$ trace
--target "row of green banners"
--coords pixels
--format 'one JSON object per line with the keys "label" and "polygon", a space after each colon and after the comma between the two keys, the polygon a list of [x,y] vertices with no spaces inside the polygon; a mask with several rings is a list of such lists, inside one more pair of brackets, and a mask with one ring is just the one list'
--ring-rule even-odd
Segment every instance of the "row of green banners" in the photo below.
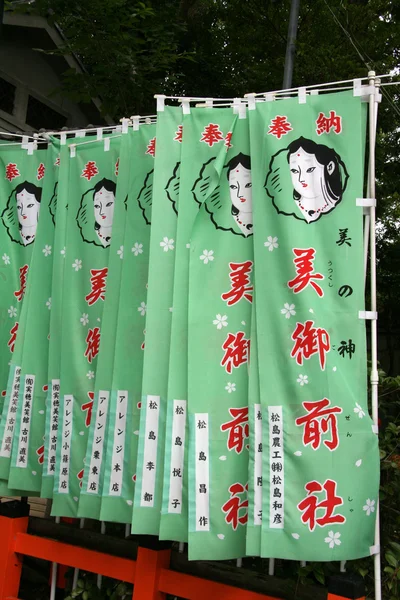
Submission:
{"label": "row of green banners", "polygon": [[346,560],[374,554],[373,539],[379,481],[378,439],[368,412],[364,307],[363,214],[355,199],[362,197],[366,122],[365,105],[351,92],[308,96],[306,104],[296,98],[257,103],[252,109],[163,107],[156,123],[94,139],[52,139],[46,149],[0,147],[0,350],[0,387],[3,403],[0,430],[0,493],[10,495],[38,494],[52,500],[52,515],[131,523],[133,532],[188,543],[190,559],[228,559],[251,555],[301,560]]}

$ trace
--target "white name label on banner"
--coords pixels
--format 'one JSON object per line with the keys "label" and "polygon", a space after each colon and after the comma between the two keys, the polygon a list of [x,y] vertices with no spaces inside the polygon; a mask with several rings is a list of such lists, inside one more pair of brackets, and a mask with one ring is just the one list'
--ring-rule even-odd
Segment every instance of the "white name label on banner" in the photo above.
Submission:
{"label": "white name label on banner", "polygon": [[120,496],[122,492],[123,471],[124,463],[125,442],[126,434],[126,425],[128,405],[128,391],[117,391],[117,400],[115,421],[113,447],[110,483],[109,490],[109,494],[113,496]]}
{"label": "white name label on banner", "polygon": [[254,525],[259,526],[262,524],[262,417],[261,404],[255,404],[254,407]]}
{"label": "white name label on banner", "polygon": [[270,485],[270,501],[269,522],[270,528],[284,529],[284,457],[283,434],[283,413],[282,406],[270,406],[268,409],[269,431]]}
{"label": "white name label on banner", "polygon": [[92,494],[98,494],[99,490],[99,482],[102,462],[105,439],[105,433],[108,411],[109,395],[109,391],[99,390],[97,409],[93,438],[88,480],[86,492]]}
{"label": "white name label on banner", "polygon": [[34,395],[35,375],[26,375],[25,378],[23,394],[23,401],[21,415],[20,435],[19,436],[17,458],[16,466],[22,468],[27,468],[30,429],[32,406]]}
{"label": "white name label on banner", "polygon": [[169,498],[168,513],[180,514],[182,510],[183,471],[184,461],[184,457],[187,404],[186,400],[173,400],[173,407],[172,433],[171,448],[170,482],[169,491]]}
{"label": "white name label on banner", "polygon": [[3,416],[6,414],[6,419],[4,425],[4,429],[0,451],[0,456],[6,458],[10,458],[11,454],[13,435],[16,417],[19,395],[20,379],[21,367],[15,367],[15,368],[10,398],[9,397],[7,413],[5,413],[6,405],[4,405]]}
{"label": "white name label on banner", "polygon": [[156,476],[158,440],[158,430],[160,406],[160,396],[148,395],[146,402],[146,415],[145,430],[144,449],[142,474],[141,507],[154,507],[154,496]]}
{"label": "white name label on banner", "polygon": [[62,436],[60,458],[59,484],[58,493],[62,493],[67,494],[69,491],[69,482],[70,460],[72,437],[73,415],[73,408],[74,400],[73,395],[64,395],[64,404],[63,419]]}
{"label": "white name label on banner", "polygon": [[47,475],[54,475],[55,471],[56,458],[57,436],[59,416],[60,383],[60,379],[53,379],[51,382],[51,395],[50,418],[50,422],[48,434],[49,435],[47,465]]}
{"label": "white name label on banner", "polygon": [[196,512],[196,531],[210,531],[210,512],[209,489],[209,417],[208,413],[195,413],[194,417],[195,419],[195,482],[196,488],[195,492]]}

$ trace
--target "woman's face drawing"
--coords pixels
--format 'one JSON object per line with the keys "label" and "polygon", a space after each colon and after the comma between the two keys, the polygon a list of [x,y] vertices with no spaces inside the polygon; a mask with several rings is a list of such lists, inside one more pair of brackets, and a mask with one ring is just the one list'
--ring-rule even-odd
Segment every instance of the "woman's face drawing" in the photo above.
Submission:
{"label": "woman's face drawing", "polygon": [[241,212],[252,213],[252,194],[251,171],[240,164],[229,172],[229,180],[230,196],[232,204]]}
{"label": "woman's face drawing", "polygon": [[96,222],[102,227],[111,227],[113,222],[114,204],[115,198],[113,192],[107,190],[103,187],[95,194],[94,199],[94,213]]}
{"label": "woman's face drawing", "polygon": [[40,203],[36,199],[34,195],[30,193],[25,190],[23,190],[16,195],[17,205],[18,219],[21,227],[24,228],[36,226],[38,221],[40,207]]}
{"label": "woman's face drawing", "polygon": [[[289,166],[291,174],[292,182],[294,189],[304,198],[312,199],[322,195],[324,186],[324,166],[318,162],[314,154],[309,154],[300,147],[298,151],[290,155],[289,162]],[[328,173],[331,174],[335,167],[332,160],[327,166]]]}

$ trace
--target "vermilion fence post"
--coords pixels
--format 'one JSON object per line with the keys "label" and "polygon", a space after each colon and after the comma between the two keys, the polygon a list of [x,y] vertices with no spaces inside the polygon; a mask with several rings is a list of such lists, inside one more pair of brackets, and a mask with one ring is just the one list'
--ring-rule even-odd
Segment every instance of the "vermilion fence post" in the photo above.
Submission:
{"label": "vermilion fence post", "polygon": [[28,525],[29,505],[21,503],[17,501],[0,503],[0,598],[17,598],[19,589],[22,566],[22,557],[14,552],[16,535],[27,531]]}
{"label": "vermilion fence post", "polygon": [[136,569],[136,575],[132,600],[165,600],[166,594],[158,591],[158,585],[161,569],[169,568],[170,556],[170,550],[151,550],[143,547],[139,547],[138,551]]}

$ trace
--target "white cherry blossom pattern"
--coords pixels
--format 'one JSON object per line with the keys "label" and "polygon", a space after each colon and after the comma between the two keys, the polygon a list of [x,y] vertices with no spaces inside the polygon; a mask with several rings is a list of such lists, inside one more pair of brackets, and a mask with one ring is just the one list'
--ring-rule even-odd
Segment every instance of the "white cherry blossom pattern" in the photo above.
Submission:
{"label": "white cherry blossom pattern", "polygon": [[50,311],[51,309],[52,300],[51,297],[49,298],[48,299],[46,303],[46,305]]}
{"label": "white cherry blossom pattern", "polygon": [[42,251],[45,257],[51,255],[52,249],[53,248],[49,245],[45,245],[45,246]]}
{"label": "white cherry blossom pattern", "polygon": [[9,265],[10,263],[10,258],[5,252],[2,257],[3,262],[4,260],[5,265]]}
{"label": "white cherry blossom pattern", "polygon": [[174,240],[167,237],[164,237],[162,242],[160,242],[160,247],[162,247],[164,252],[168,252],[170,250],[174,250]]}
{"label": "white cherry blossom pattern", "polygon": [[65,259],[66,251],[66,247],[64,247],[61,251],[60,249],[60,253]]}
{"label": "white cherry blossom pattern", "polygon": [[281,314],[285,315],[285,318],[289,319],[292,316],[296,315],[295,306],[294,304],[285,303],[284,306],[285,307],[281,309]]}
{"label": "white cherry blossom pattern", "polygon": [[92,379],[96,376],[95,375],[94,371],[89,370],[86,375],[90,381]]}
{"label": "white cherry blossom pattern", "polygon": [[134,245],[131,250],[134,255],[134,256],[138,256],[138,255],[143,253],[143,244],[141,243],[135,242]]}
{"label": "white cherry blossom pattern", "polygon": [[203,250],[203,254],[200,256],[200,260],[204,261],[203,262],[203,264],[208,264],[208,262],[212,262],[214,259],[214,251],[212,250],[205,250],[207,249]]}
{"label": "white cherry blossom pattern", "polygon": [[227,392],[230,393],[235,392],[236,390],[236,384],[234,383],[228,382],[226,386],[225,385],[225,390],[229,391]]}
{"label": "white cherry blossom pattern", "polygon": [[12,306],[8,309],[8,311],[9,317],[12,318],[16,317],[17,313],[17,308]]}
{"label": "white cherry blossom pattern", "polygon": [[368,499],[367,498],[366,503],[363,507],[364,512],[365,511],[367,516],[370,516],[370,514],[375,512],[375,500]]}
{"label": "white cherry blossom pattern", "polygon": [[213,324],[217,326],[217,329],[222,329],[222,328],[227,326],[228,324],[227,319],[227,315],[225,315],[217,314],[215,319],[213,320]]}
{"label": "white cherry blossom pattern", "polygon": [[82,260],[78,259],[75,259],[75,261],[72,265],[73,269],[74,267],[75,272],[78,272],[82,267]]}
{"label": "white cherry blossom pattern", "polygon": [[146,306],[145,302],[141,302],[141,303],[137,310],[140,312],[141,316],[145,316],[147,309],[147,304]]}
{"label": "white cherry blossom pattern", "polygon": [[89,322],[89,315],[87,313],[83,313],[80,319],[81,324],[84,326],[86,326]]}
{"label": "white cherry blossom pattern", "polygon": [[124,247],[122,246],[120,246],[119,251],[118,249],[117,253],[120,257],[121,261],[123,259]]}
{"label": "white cherry blossom pattern", "polygon": [[329,548],[333,549],[336,545],[341,545],[341,539],[340,541],[341,534],[338,532],[334,533],[333,531],[329,531],[327,537],[325,537],[324,541],[329,544]]}
{"label": "white cherry blossom pattern", "polygon": [[266,242],[264,242],[264,246],[268,248],[268,250],[272,252],[275,249],[279,247],[278,241],[278,237],[268,236]]}
{"label": "white cherry blossom pattern", "polygon": [[308,378],[308,376],[306,375],[299,374],[299,376],[297,380],[297,384],[298,382],[300,386],[308,385],[307,384],[309,383]]}
{"label": "white cherry blossom pattern", "polygon": [[356,407],[352,410],[354,410],[354,413],[358,414],[358,416],[361,420],[365,415],[365,413],[361,406],[356,402]]}

